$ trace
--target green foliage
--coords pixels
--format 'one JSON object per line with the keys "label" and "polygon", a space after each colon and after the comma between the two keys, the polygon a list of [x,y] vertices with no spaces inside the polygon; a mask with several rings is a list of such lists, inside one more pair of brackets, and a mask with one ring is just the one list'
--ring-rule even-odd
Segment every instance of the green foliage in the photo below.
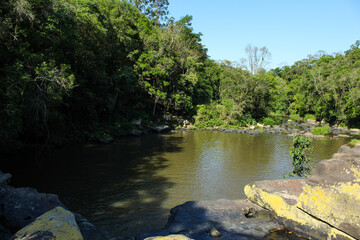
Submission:
{"label": "green foliage", "polygon": [[271,126],[275,125],[275,122],[273,118],[267,117],[265,118],[263,118],[262,123],[265,125]]}
{"label": "green foliage", "polygon": [[290,120],[295,121],[299,121],[300,119],[300,115],[298,114],[290,114],[289,116]]}
{"label": "green foliage", "polygon": [[313,114],[307,114],[304,116],[304,120],[308,120],[308,119],[312,120],[316,120],[316,116]]}
{"label": "green foliage", "polygon": [[349,145],[354,146],[360,144],[360,139],[351,139],[351,142],[350,140]]}
{"label": "green foliage", "polygon": [[311,160],[307,154],[306,155],[306,151],[313,150],[310,148],[311,140],[311,139],[305,137],[299,136],[294,136],[293,139],[293,146],[290,150],[290,156],[292,157],[292,161],[293,169],[288,175],[289,176],[296,176],[305,177],[309,174],[310,174],[313,168],[312,163],[311,165]]}
{"label": "green foliage", "polygon": [[121,129],[126,132],[132,119],[142,118],[147,121],[161,119],[167,114],[189,118],[193,116],[197,127],[236,127],[252,125],[261,120],[271,125],[280,123],[276,118],[268,118],[268,113],[296,114],[297,118],[314,114],[316,119],[356,127],[360,127],[360,53],[359,44],[354,44],[346,53],[332,56],[323,54],[299,61],[292,66],[266,72],[263,68],[250,72],[229,61],[215,62],[207,57],[207,49],[201,44],[201,34],[193,32],[191,15],[177,20],[171,18],[166,21],[169,0],[137,0],[127,1],[103,0],[3,0],[0,9],[0,145],[5,146],[16,142],[49,143],[52,137],[63,137],[91,133],[116,135]]}
{"label": "green foliage", "polygon": [[321,127],[316,127],[310,131],[312,132],[310,133],[313,133],[315,135],[325,135],[330,133],[331,132],[330,128],[326,125]]}

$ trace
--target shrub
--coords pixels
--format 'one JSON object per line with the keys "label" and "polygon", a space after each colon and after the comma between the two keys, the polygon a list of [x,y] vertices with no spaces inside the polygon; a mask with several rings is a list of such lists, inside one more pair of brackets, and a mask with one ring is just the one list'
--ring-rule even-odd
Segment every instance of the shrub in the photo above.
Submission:
{"label": "shrub", "polygon": [[263,118],[262,122],[264,125],[268,125],[271,126],[275,125],[275,122],[273,118],[267,117],[265,118]]}
{"label": "shrub", "polygon": [[360,139],[352,139],[349,143],[349,145],[354,146],[358,144],[360,144]]}
{"label": "shrub", "polygon": [[300,119],[300,115],[298,114],[290,114],[289,118],[294,121],[299,121]]}
{"label": "shrub", "polygon": [[331,130],[330,129],[328,126],[323,126],[321,127],[317,127],[311,130],[311,134],[312,133],[315,135],[324,135],[329,134]]}
{"label": "shrub", "polygon": [[294,136],[293,139],[293,146],[290,150],[290,155],[292,158],[292,162],[293,168],[292,172],[289,173],[288,176],[296,176],[305,177],[309,174],[310,174],[313,168],[310,157],[307,156],[306,151],[311,151],[310,145],[312,141],[311,139],[305,137],[299,136]]}
{"label": "shrub", "polygon": [[306,120],[311,119],[312,120],[316,120],[316,116],[313,114],[306,114],[304,118]]}

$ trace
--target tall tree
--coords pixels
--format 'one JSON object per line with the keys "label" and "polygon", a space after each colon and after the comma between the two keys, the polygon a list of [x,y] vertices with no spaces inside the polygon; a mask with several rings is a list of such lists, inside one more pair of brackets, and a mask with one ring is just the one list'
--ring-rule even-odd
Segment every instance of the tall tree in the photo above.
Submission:
{"label": "tall tree", "polygon": [[258,47],[253,47],[249,45],[245,48],[245,52],[248,58],[244,58],[241,60],[244,65],[245,68],[253,75],[255,75],[261,71],[264,70],[269,61],[271,57],[271,53],[269,51],[265,46],[259,49]]}
{"label": "tall tree", "polygon": [[165,20],[167,15],[168,15],[168,9],[169,1],[167,0],[133,0],[130,2],[134,3],[141,13],[145,14],[149,19],[154,20],[159,23],[159,20]]}

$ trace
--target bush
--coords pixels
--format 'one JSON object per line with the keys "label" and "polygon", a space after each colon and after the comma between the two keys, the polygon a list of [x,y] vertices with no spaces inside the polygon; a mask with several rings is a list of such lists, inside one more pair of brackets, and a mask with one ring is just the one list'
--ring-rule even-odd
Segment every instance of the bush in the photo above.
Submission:
{"label": "bush", "polygon": [[315,135],[324,135],[329,134],[331,130],[330,129],[328,126],[323,126],[321,127],[317,127],[311,130],[311,134],[312,133]]}
{"label": "bush", "polygon": [[349,145],[354,146],[358,144],[360,144],[360,139],[352,139],[349,143]]}
{"label": "bush", "polygon": [[304,118],[306,120],[310,119],[311,120],[316,120],[316,116],[313,114],[306,114]]}
{"label": "bush", "polygon": [[290,155],[292,158],[292,162],[293,168],[292,172],[289,173],[288,176],[296,176],[305,177],[309,174],[310,174],[313,168],[313,165],[311,164],[311,160],[304,151],[311,151],[310,145],[312,141],[311,139],[305,137],[299,136],[294,136],[293,139],[293,146],[290,150]]}
{"label": "bush", "polygon": [[298,114],[290,114],[289,118],[291,119],[289,120],[298,121],[300,120],[300,115]]}
{"label": "bush", "polygon": [[268,125],[271,126],[275,125],[275,122],[273,118],[267,117],[265,118],[263,118],[262,122],[264,125]]}

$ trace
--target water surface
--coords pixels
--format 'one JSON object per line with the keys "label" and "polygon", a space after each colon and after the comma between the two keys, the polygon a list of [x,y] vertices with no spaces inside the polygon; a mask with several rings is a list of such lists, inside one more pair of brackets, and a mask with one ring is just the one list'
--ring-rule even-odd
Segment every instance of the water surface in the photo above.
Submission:
{"label": "water surface", "polygon": [[[100,144],[70,145],[57,150],[47,159],[31,169],[27,169],[20,174],[13,173],[16,185],[36,187],[39,191],[58,194],[63,202],[73,211],[80,213],[86,217],[110,237],[133,235],[156,229],[162,228],[166,223],[170,208],[190,200],[199,200],[234,199],[245,198],[243,190],[245,185],[254,181],[269,179],[279,179],[291,170],[291,160],[288,153],[292,143],[292,139],[285,136],[275,135],[255,135],[237,134],[208,131],[195,131],[158,135],[151,135],[139,137],[124,137],[114,143],[106,145]],[[312,145],[315,149],[311,156],[315,161],[329,158],[336,152],[341,145],[347,143],[346,139],[333,140],[329,139],[315,140]]]}

